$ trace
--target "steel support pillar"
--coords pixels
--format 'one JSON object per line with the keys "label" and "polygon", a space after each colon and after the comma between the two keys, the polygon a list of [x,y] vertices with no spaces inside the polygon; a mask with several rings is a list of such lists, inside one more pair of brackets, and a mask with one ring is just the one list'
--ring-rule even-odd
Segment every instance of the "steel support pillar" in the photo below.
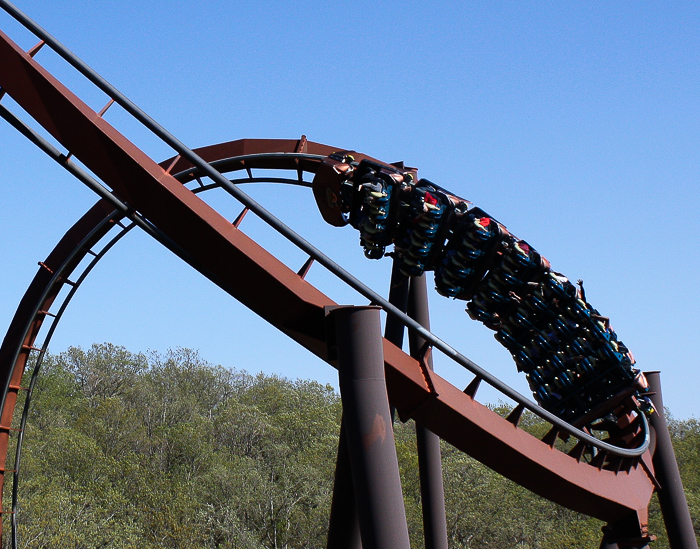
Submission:
{"label": "steel support pillar", "polygon": [[[447,549],[448,546],[440,445],[439,437],[417,424],[416,430],[425,545],[426,549]],[[409,278],[400,272],[395,261],[392,268],[389,296],[390,303],[405,312],[427,329],[430,329],[428,297],[425,275]],[[385,338],[398,346],[402,346],[405,326],[389,315],[386,321]],[[418,359],[423,350],[424,339],[409,334],[410,355]],[[426,365],[432,370],[432,358],[429,354],[426,358]]]}
{"label": "steel support pillar", "polygon": [[[397,262],[393,260],[390,283],[389,296],[389,302],[403,312],[406,313],[408,308],[409,282],[409,278],[399,271]],[[401,321],[392,315],[387,315],[385,327],[384,337],[399,348],[403,348],[403,342],[405,327]],[[392,425],[395,419],[395,408],[390,406]]]}
{"label": "steel support pillar", "polygon": [[599,549],[650,549],[649,542],[652,538],[642,538],[634,539],[625,537],[621,538],[617,537],[612,531],[605,533]]}
{"label": "steel support pillar", "polygon": [[[408,308],[410,278],[400,272],[397,262],[393,261],[388,301],[393,305],[403,312],[407,314]],[[385,329],[384,337],[389,341],[398,347],[402,349],[405,328],[404,324],[398,319],[391,315],[387,315]]]}
{"label": "steel support pillar", "polygon": [[658,497],[671,549],[698,549],[697,539],[694,532],[691,518],[667,424],[664,410],[659,372],[646,372],[645,375],[650,384],[651,398],[657,413],[653,414],[650,421],[656,436],[656,445],[653,457],[653,463],[656,477],[661,487],[658,493]]}
{"label": "steel support pillar", "polygon": [[[416,425],[424,532],[426,549],[448,549],[444,491],[441,457],[440,440],[438,436],[420,425]],[[408,314],[428,330],[430,329],[428,298],[425,273],[421,277],[411,277],[408,301]],[[409,340],[410,352],[413,357],[420,359],[425,341],[416,334],[409,333]],[[432,355],[428,354],[425,358],[426,366],[432,370]]]}
{"label": "steel support pillar", "polygon": [[613,523],[610,523],[602,528],[604,535],[599,549],[650,549],[649,543],[657,538],[648,534],[646,526],[646,516],[643,524],[639,513],[632,513],[627,516]]}
{"label": "steel support pillar", "polygon": [[327,544],[327,549],[361,549],[362,545],[360,537],[360,531],[355,498],[347,439],[347,433],[343,421],[341,425],[335,475]]}
{"label": "steel support pillar", "polygon": [[363,549],[408,549],[410,545],[385,379],[380,314],[380,309],[376,307],[340,307],[329,311],[329,318],[334,324],[338,362],[340,390],[344,413],[343,420],[347,435],[348,447]]}

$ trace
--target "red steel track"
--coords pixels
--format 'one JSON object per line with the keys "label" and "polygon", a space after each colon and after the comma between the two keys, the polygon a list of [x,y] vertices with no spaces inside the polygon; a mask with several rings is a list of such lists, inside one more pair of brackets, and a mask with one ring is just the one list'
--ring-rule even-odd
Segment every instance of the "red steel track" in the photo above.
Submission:
{"label": "red steel track", "polygon": [[[186,254],[189,262],[240,302],[326,362],[335,366],[332,347],[327,339],[326,309],[337,304],[305,280],[303,275],[289,268],[203,201],[171,174],[186,173],[194,165],[189,161],[178,157],[159,165],[107,123],[2,33],[0,33],[0,86],[52,136],[85,165],[128,206]],[[385,340],[384,353],[389,399],[403,420],[413,419],[464,452],[535,493],[574,510],[611,523],[631,519],[645,525],[648,504],[655,487],[650,452],[633,459],[587,461],[581,458],[586,444],[579,444],[566,454],[555,446],[556,431],[541,441],[518,427],[517,421],[505,419],[473,399],[473,392],[455,387]],[[0,376],[6,388],[0,422],[0,465],[4,472],[10,438],[17,426],[12,423],[22,377],[38,333],[56,295],[89,250],[123,214],[115,214],[112,206],[102,199],[73,226],[42,265],[22,301],[0,350]],[[259,160],[245,160],[237,168],[290,169],[314,173],[321,161],[294,158],[291,152],[326,156],[337,149],[303,140],[240,140],[196,150],[207,163],[259,153]],[[289,153],[289,157],[271,153]]]}

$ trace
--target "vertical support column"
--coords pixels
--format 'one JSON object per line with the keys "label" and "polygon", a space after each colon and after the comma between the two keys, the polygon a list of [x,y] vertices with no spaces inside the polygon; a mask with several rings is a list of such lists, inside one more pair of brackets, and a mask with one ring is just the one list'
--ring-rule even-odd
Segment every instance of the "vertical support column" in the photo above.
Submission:
{"label": "vertical support column", "polygon": [[356,505],[347,439],[347,434],[343,420],[341,424],[331,509],[327,545],[327,549],[362,549],[360,531]]}
{"label": "vertical support column", "polygon": [[694,532],[689,510],[665,417],[659,372],[645,372],[646,377],[650,384],[651,398],[658,414],[653,414],[650,421],[656,433],[656,446],[653,456],[653,463],[656,477],[662,488],[658,492],[659,501],[668,536],[671,549],[698,549],[697,539]]}
{"label": "vertical support column", "polygon": [[[406,313],[408,309],[408,301],[410,278],[399,271],[398,264],[395,260],[392,265],[392,269],[388,301],[402,312]],[[400,348],[402,347],[405,328],[402,322],[391,315],[387,315],[384,336],[389,341]]]}
{"label": "vertical support column", "polygon": [[605,533],[599,549],[619,549],[619,548],[618,544],[612,541],[607,535]]}
{"label": "vertical support column", "polygon": [[655,539],[654,537],[642,532],[638,514],[633,514],[615,523],[606,525],[603,529],[604,536],[599,549],[650,549],[649,543]]}
{"label": "vertical support column", "polygon": [[344,418],[363,549],[408,549],[410,545],[386,386],[379,307],[341,307],[330,311],[329,316],[335,324],[341,398],[344,411]]}
{"label": "vertical support column", "polygon": [[[448,549],[448,544],[441,458],[440,441],[439,437],[420,425],[416,425],[417,440],[424,532],[426,549]],[[430,326],[428,300],[425,273],[421,277],[411,277],[408,304],[408,314],[429,331]],[[416,334],[409,333],[410,354],[418,359],[425,341]],[[426,361],[428,368],[432,370],[432,357],[428,356]]]}
{"label": "vertical support column", "polygon": [[[389,302],[403,312],[407,312],[410,279],[399,270],[397,261],[393,260],[389,292]],[[403,323],[392,315],[387,315],[385,327],[384,337],[399,348],[402,348],[405,328]],[[390,409],[392,421],[392,426],[395,419],[395,410],[392,405]]]}

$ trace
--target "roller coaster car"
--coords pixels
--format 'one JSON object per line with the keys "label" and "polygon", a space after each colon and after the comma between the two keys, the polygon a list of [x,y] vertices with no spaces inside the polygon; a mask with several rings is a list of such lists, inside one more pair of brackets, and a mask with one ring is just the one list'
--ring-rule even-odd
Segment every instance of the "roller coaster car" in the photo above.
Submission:
{"label": "roller coaster car", "polygon": [[353,194],[349,201],[350,208],[349,215],[350,224],[360,231],[360,241],[366,256],[371,259],[379,259],[383,257],[385,248],[394,241],[404,213],[403,206],[406,199],[413,195],[413,177],[409,174],[403,174],[396,170],[390,170],[374,161],[362,160],[353,173],[352,186],[344,187]]}
{"label": "roller coaster car", "polygon": [[428,180],[422,179],[414,186],[402,194],[399,199],[400,216],[395,239],[396,258],[400,270],[407,276],[420,276],[425,270],[432,270],[437,255],[441,253],[455,205],[450,196]]}
{"label": "roller coaster car", "polygon": [[312,183],[312,187],[315,200],[324,220],[333,226],[340,227],[347,225],[349,221],[347,215],[349,211],[349,205],[344,197],[347,193],[343,188],[352,176],[354,169],[352,164],[354,160],[353,151],[346,151],[333,154],[325,158],[318,168]]}
{"label": "roller coaster car", "polygon": [[404,168],[402,162],[394,165],[381,163],[372,159],[368,159],[363,154],[352,151],[339,151],[328,156],[320,163],[312,183],[314,197],[321,214],[325,221],[334,226],[341,227],[350,223],[350,214],[356,188],[356,180],[363,174],[370,170],[375,172],[389,184],[404,184],[414,180],[416,172],[415,168]]}
{"label": "roller coaster car", "polygon": [[[471,298],[490,266],[493,259],[499,251],[503,238],[510,233],[503,226],[479,208],[473,208],[463,213],[456,215],[446,243],[442,260],[435,268],[435,278],[436,290],[443,296],[466,300]],[[507,292],[500,292],[501,288],[492,294],[492,301],[501,302],[498,294],[507,295]]]}
{"label": "roller coaster car", "polygon": [[428,180],[415,180],[415,170],[405,170],[403,166],[383,164],[349,151],[332,154],[323,161],[313,181],[314,194],[324,219],[335,227],[350,224],[360,232],[360,242],[368,259],[378,259],[384,256],[386,247],[394,243],[396,265],[407,276],[419,276],[434,269],[436,289],[442,295],[467,301],[467,314],[496,332],[494,337],[512,353],[519,371],[524,371],[538,404],[566,421],[578,421],[581,417],[596,419],[612,412],[612,407],[624,402],[639,403],[638,409],[648,410],[639,372],[633,368],[634,360],[628,349],[617,338],[608,321],[586,302],[582,286],[580,290],[563,275],[551,270],[550,263],[526,242],[515,237],[500,223],[483,211]]}
{"label": "roller coaster car", "polygon": [[507,242],[507,248],[502,255],[503,259],[501,265],[503,270],[522,281],[527,283],[538,282],[550,269],[550,263],[525,241],[513,239],[511,242]]}

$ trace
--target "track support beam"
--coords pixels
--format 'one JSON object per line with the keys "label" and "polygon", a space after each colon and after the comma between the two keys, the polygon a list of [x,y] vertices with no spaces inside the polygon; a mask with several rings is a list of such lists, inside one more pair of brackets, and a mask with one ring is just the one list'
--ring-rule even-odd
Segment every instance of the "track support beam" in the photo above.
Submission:
{"label": "track support beam", "polygon": [[[392,265],[389,294],[389,302],[402,312],[407,313],[408,309],[408,298],[410,289],[410,279],[399,271],[398,262],[394,261]],[[386,319],[384,337],[399,348],[403,348],[405,325],[396,317],[392,315],[387,315]]]}
{"label": "track support beam", "polygon": [[655,474],[661,488],[658,492],[658,497],[671,549],[698,549],[698,544],[683,487],[665,416],[659,372],[646,372],[645,375],[650,384],[651,398],[657,413],[652,416],[650,422],[656,434],[656,446],[653,456]]}
{"label": "track support beam", "polygon": [[[426,549],[447,549],[448,545],[440,444],[439,437],[420,425],[416,425],[417,447],[418,456],[425,545]],[[410,316],[429,331],[430,325],[427,286],[425,274],[419,277],[408,277],[400,272],[398,263],[393,261],[389,297],[390,303]],[[392,316],[387,316],[385,328],[385,338],[398,347],[402,348],[405,326]],[[424,349],[425,340],[416,334],[409,333],[409,343],[411,356],[420,360]],[[432,355],[428,354],[425,358],[425,365],[432,371]]]}
{"label": "track support beam", "polygon": [[343,422],[346,432],[363,549],[408,549],[410,545],[385,379],[380,313],[379,307],[339,307],[329,311],[329,320],[333,322],[338,360],[340,393],[344,411]]}
{"label": "track support beam", "polygon": [[628,521],[623,521],[612,525],[607,525],[603,528],[604,536],[599,549],[650,549],[649,543],[655,540],[655,537],[646,535],[640,537],[630,533]]}
{"label": "track support beam", "polygon": [[[425,545],[426,549],[448,549],[448,545],[440,444],[439,437],[421,425],[416,425],[417,445],[418,453]],[[425,273],[419,277],[411,277],[410,282],[408,301],[408,314],[429,331],[430,327],[427,286]],[[411,356],[420,360],[426,341],[417,334],[409,331],[409,344]],[[432,356],[430,352],[424,359],[428,369],[432,371]]]}

